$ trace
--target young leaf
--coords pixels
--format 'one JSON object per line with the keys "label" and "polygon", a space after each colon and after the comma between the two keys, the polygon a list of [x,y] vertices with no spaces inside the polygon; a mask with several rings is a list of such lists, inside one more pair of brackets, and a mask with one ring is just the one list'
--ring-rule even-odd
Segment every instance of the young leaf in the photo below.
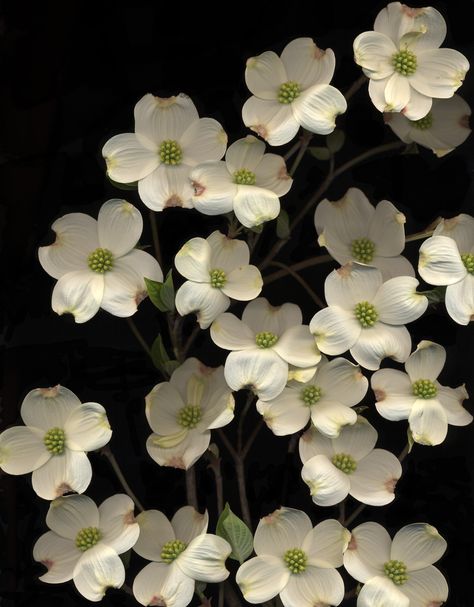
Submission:
{"label": "young leaf", "polygon": [[336,129],[326,137],[326,141],[327,147],[333,154],[339,151],[343,147],[345,140],[345,135],[342,130]]}
{"label": "young leaf", "polygon": [[216,534],[229,542],[232,548],[230,558],[238,561],[242,564],[245,560],[253,551],[253,537],[251,532],[245,523],[231,511],[228,502],[225,507],[218,520],[216,528]]}
{"label": "young leaf", "polygon": [[152,345],[151,350],[151,356],[153,363],[163,374],[170,377],[174,370],[179,366],[179,362],[176,360],[171,360],[167,352],[162,339],[160,333],[155,339]]}
{"label": "young leaf", "polygon": [[175,310],[175,293],[172,278],[172,271],[170,270],[167,275],[165,281],[162,283],[146,278],[144,278],[148,294],[153,304],[162,312],[171,311]]}
{"label": "young leaf", "polygon": [[280,213],[277,218],[276,231],[278,238],[287,240],[290,236],[289,219],[287,212],[283,209],[281,209]]}
{"label": "young leaf", "polygon": [[329,149],[325,147],[309,147],[308,150],[310,154],[314,157],[319,160],[329,160],[331,153]]}

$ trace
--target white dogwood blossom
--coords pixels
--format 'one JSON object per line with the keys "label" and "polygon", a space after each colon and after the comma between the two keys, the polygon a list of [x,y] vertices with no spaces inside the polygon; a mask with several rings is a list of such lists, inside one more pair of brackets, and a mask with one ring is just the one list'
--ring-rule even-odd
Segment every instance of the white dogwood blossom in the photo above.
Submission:
{"label": "white dogwood blossom", "polygon": [[359,366],[352,363],[343,358],[339,358],[329,361],[323,355],[312,378],[304,383],[293,380],[289,382],[280,395],[268,401],[258,400],[256,405],[265,422],[275,435],[281,436],[295,433],[305,427],[310,419],[315,427],[323,434],[329,437],[336,437],[344,425],[356,423],[357,413],[351,408],[363,399],[368,389],[368,380],[360,371]]}
{"label": "white dogwood blossom", "polygon": [[310,331],[314,335],[319,349],[326,354],[335,355],[342,353],[349,349],[352,356],[362,366],[371,370],[378,369],[383,358],[390,357],[399,362],[404,362],[409,356],[411,349],[411,337],[404,324],[418,319],[425,311],[429,302],[425,296],[416,292],[418,280],[409,276],[399,276],[383,282],[381,273],[378,269],[357,263],[350,262],[329,274],[325,282],[325,296],[328,306],[314,315],[310,323]]}
{"label": "white dogwood blossom", "polygon": [[301,476],[310,489],[312,500],[319,506],[331,506],[340,502],[350,495],[363,503],[375,506],[383,506],[394,500],[395,496],[394,492],[396,484],[402,473],[400,462],[392,453],[383,449],[374,449],[379,434],[365,418],[359,416],[355,424],[343,427],[338,437],[331,439],[322,435],[313,427],[300,438],[299,449],[303,465]]}
{"label": "white dogwood blossom", "polygon": [[347,105],[345,98],[339,90],[329,84],[334,74],[335,58],[332,49],[320,50],[311,38],[297,38],[286,45],[280,57],[272,51],[268,51],[247,60],[245,75],[246,84],[253,96],[246,101],[242,109],[243,123],[273,146],[282,145],[289,142],[294,137],[301,126],[311,132],[324,135],[331,133],[334,129],[336,116],[346,111]]}
{"label": "white dogwood blossom", "polygon": [[369,95],[376,108],[382,112],[403,112],[405,116],[411,120],[418,120],[427,115],[431,108],[433,98],[450,98],[461,85],[470,66],[466,58],[458,51],[447,48],[439,48],[446,36],[446,23],[441,14],[432,7],[412,8],[398,2],[392,2],[379,12],[374,23],[374,31],[363,32],[356,37],[353,44],[355,62],[363,68],[363,72],[369,79]]}
{"label": "white dogwood blossom", "polygon": [[281,210],[279,198],[288,192],[292,184],[292,180],[287,171],[284,159],[277,154],[265,154],[265,143],[252,136],[248,136],[233,143],[226,152],[225,161],[215,162],[207,162],[196,167],[191,171],[190,176],[194,190],[192,201],[194,207],[203,214],[214,215],[233,212],[241,224],[247,227],[253,227],[276,218]]}
{"label": "white dogwood blossom", "polygon": [[52,293],[52,308],[57,314],[71,313],[77,323],[85,322],[94,316],[101,308],[116,316],[129,317],[135,313],[139,304],[147,295],[144,277],[161,282],[164,276],[156,259],[144,251],[135,248],[142,233],[143,221],[140,212],[126,200],[112,199],[102,205],[97,220],[83,213],[70,213],[53,222],[52,228],[56,234],[56,240],[52,245],[40,247],[38,252],[41,265],[48,274],[58,280]]}
{"label": "white dogwood blossom", "polygon": [[398,421],[404,419],[408,419],[413,440],[418,443],[428,445],[436,445],[442,443],[447,435],[448,425],[463,426],[469,424],[473,418],[461,405],[468,395],[464,385],[454,388],[442,386],[436,379],[443,369],[446,358],[446,351],[441,345],[428,341],[421,341],[405,363],[406,373],[393,369],[382,369],[372,375],[371,386],[375,394],[377,411],[386,419]]}
{"label": "white dogwood blossom", "polygon": [[471,132],[469,121],[471,110],[468,104],[458,94],[448,99],[433,100],[431,109],[426,116],[417,120],[410,120],[402,113],[384,113],[384,121],[404,143],[415,143],[432,150],[437,157],[442,157],[449,153],[464,142]]}
{"label": "white dogwood blossom", "polygon": [[383,279],[387,280],[396,276],[414,276],[414,270],[410,262],[400,254],[405,246],[405,233],[404,226],[406,219],[404,214],[398,211],[392,203],[386,200],[380,201],[374,209],[363,192],[357,188],[349,188],[345,195],[337,201],[322,200],[317,206],[314,217],[315,226],[319,236],[318,243],[327,248],[332,257],[342,265],[354,261],[376,267],[382,272]]}
{"label": "white dogwood blossom", "polygon": [[162,382],[156,385],[146,397],[146,415],[148,422],[154,433],[149,436],[146,445],[149,454],[159,465],[187,469],[194,464],[209,446],[211,429],[219,428],[229,423],[234,418],[234,399],[225,380],[223,367],[211,368],[206,366],[196,358],[189,358],[173,372],[169,382]]}
{"label": "white dogwood blossom", "polygon": [[289,364],[303,368],[312,367],[318,363],[321,356],[307,325],[302,325],[302,312],[296,304],[286,303],[280,306],[273,306],[264,298],[258,298],[247,304],[240,321],[233,313],[223,313],[212,323],[210,332],[212,340],[220,347],[231,351],[226,360],[224,371],[226,381],[232,390],[237,390],[251,386],[261,400],[269,400],[281,393],[288,380]]}
{"label": "white dogwood blossom", "polygon": [[260,272],[256,266],[249,265],[250,255],[248,244],[241,240],[229,238],[216,230],[206,239],[198,237],[190,239],[178,252],[175,257],[175,266],[179,273],[188,279],[177,291],[175,301],[178,312],[183,316],[195,311],[201,329],[206,329],[218,316],[230,306],[230,298],[242,301],[252,300],[260,294],[263,282]]}
{"label": "white dogwood blossom", "polygon": [[474,318],[474,218],[466,214],[461,214],[450,219],[442,220],[435,229],[433,236],[424,241],[420,248],[418,270],[420,275],[429,285],[446,285],[445,303],[448,313],[455,322],[462,325],[468,325]]}
{"label": "white dogwood blossom", "polygon": [[342,578],[336,570],[342,563],[342,553],[347,547],[350,534],[339,522],[333,519],[326,520],[313,527],[309,517],[302,511],[291,508],[283,507],[260,520],[254,535],[254,549],[257,556],[252,558],[240,566],[236,575],[236,580],[246,601],[252,604],[261,604],[278,595],[285,607],[313,607],[317,605],[339,605],[344,598],[344,586]]}
{"label": "white dogwood blossom", "polygon": [[125,568],[119,555],[133,547],[139,535],[139,527],[134,516],[134,504],[126,494],[116,494],[104,501],[99,507],[86,495],[75,495],[57,498],[51,504],[46,517],[46,523],[50,530],[38,539],[33,550],[33,558],[47,567],[48,571],[38,579],[44,582],[58,584],[72,579],[78,591],[88,600],[96,602],[101,601],[108,587],[120,588],[125,580]]}
{"label": "white dogwood blossom", "polygon": [[20,413],[25,426],[15,426],[7,429],[0,434],[0,467],[4,472],[15,475],[20,475],[32,472],[32,485],[35,492],[44,499],[51,500],[71,491],[83,493],[89,485],[92,477],[92,470],[86,452],[96,450],[109,442],[112,434],[104,407],[96,402],[81,403],[75,394],[63,386],[58,385],[50,388],[38,388],[29,392],[23,400]]}
{"label": "white dogwood blossom", "polygon": [[225,567],[225,562],[231,552],[231,547],[227,541],[215,535],[206,533],[208,525],[208,513],[200,514],[191,506],[184,506],[177,511],[170,522],[164,514],[157,510],[148,510],[140,513],[136,519],[140,528],[140,533],[137,541],[133,547],[134,551],[145,559],[152,561],[139,572],[133,583],[133,592],[136,599],[141,605],[163,605],[167,607],[186,607],[191,601],[194,593],[195,581],[220,582],[226,579],[229,573]]}
{"label": "white dogwood blossom", "polygon": [[439,534],[436,528],[426,523],[416,523],[405,526],[398,531],[392,540],[384,527],[374,522],[367,522],[356,527],[352,532],[348,548],[344,554],[344,566],[351,576],[363,584],[358,596],[357,607],[440,607],[448,598],[448,586],[444,577],[433,563],[440,559],[447,547],[446,541]]}
{"label": "white dogwood blossom", "polygon": [[180,94],[166,99],[147,94],[136,105],[134,110],[135,122],[135,133],[120,134],[113,137],[103,146],[102,154],[106,161],[108,177],[119,183],[129,183],[138,182],[138,191],[141,199],[148,208],[160,212],[165,208],[178,206],[192,208],[191,198],[192,190],[189,180],[191,168],[202,162],[222,159],[227,143],[227,136],[219,122],[210,118],[200,118],[193,102],[186,94]]}

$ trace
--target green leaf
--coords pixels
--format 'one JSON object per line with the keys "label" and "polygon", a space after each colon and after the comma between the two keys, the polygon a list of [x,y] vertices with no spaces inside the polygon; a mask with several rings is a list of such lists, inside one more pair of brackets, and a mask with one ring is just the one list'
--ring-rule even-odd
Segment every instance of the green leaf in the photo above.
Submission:
{"label": "green leaf", "polygon": [[162,312],[174,311],[175,307],[175,292],[172,277],[172,270],[170,270],[167,275],[165,281],[162,283],[146,278],[144,278],[148,294],[153,304]]}
{"label": "green leaf", "polygon": [[429,304],[433,304],[432,305],[440,303],[444,301],[445,297],[446,290],[446,286],[439,286],[430,290],[420,293],[425,295],[428,299]]}
{"label": "green leaf", "polygon": [[286,240],[290,237],[289,217],[287,213],[284,209],[281,209],[280,213],[277,218],[276,231],[278,238]]}
{"label": "green leaf", "polygon": [[226,503],[225,507],[219,518],[216,528],[216,534],[229,542],[232,548],[230,558],[238,561],[242,564],[245,560],[253,551],[253,537],[251,531],[243,521],[232,512],[228,503]]}
{"label": "green leaf", "polygon": [[155,339],[152,345],[151,350],[151,356],[153,364],[166,376],[171,376],[174,370],[179,366],[179,362],[176,360],[171,360],[167,352],[162,339],[160,333]]}
{"label": "green leaf", "polygon": [[326,141],[327,147],[332,154],[336,153],[343,147],[345,140],[345,132],[339,129],[335,129],[333,132],[326,137]]}
{"label": "green leaf", "polygon": [[329,149],[326,147],[309,147],[308,150],[311,155],[317,159],[326,161],[327,160],[331,157],[331,153]]}
{"label": "green leaf", "polygon": [[107,176],[111,184],[118,189],[126,191],[134,191],[138,189],[138,181],[134,182],[126,183],[120,183],[113,180],[111,178]]}

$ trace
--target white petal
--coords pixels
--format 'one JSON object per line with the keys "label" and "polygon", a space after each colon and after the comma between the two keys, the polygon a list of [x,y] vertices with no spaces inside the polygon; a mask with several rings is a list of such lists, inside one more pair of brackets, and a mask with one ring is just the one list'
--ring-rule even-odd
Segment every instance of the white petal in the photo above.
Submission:
{"label": "white petal", "polygon": [[102,156],[104,157],[107,167],[107,174],[113,180],[120,183],[133,183],[145,177],[155,169],[159,164],[160,160],[157,149],[153,150],[151,141],[145,146],[143,138],[131,133],[117,135],[108,140],[102,148]]}
{"label": "white petal", "polygon": [[[403,116],[412,121],[418,120],[426,116],[430,111],[434,100],[430,97],[420,93],[412,87],[410,89],[410,98],[403,110]],[[421,133],[423,131],[419,129],[415,129]]]}
{"label": "white petal", "polygon": [[256,266],[250,265],[236,267],[227,277],[226,283],[222,288],[222,293],[233,299],[241,301],[247,301],[257,298],[261,291],[263,284],[263,280],[260,271]]}
{"label": "white petal", "polygon": [[187,279],[196,282],[210,283],[209,271],[212,269],[210,264],[211,254],[211,248],[209,244],[204,238],[198,237],[188,240],[181,248],[176,255],[174,260],[175,266],[179,273]]}
{"label": "white petal", "polygon": [[462,406],[463,401],[469,397],[464,385],[460,386],[455,389],[438,385],[437,386],[438,391],[437,398],[447,415],[447,420],[449,424],[457,426],[463,426],[472,422],[473,416],[465,410]]}
{"label": "white petal", "polygon": [[436,398],[431,399],[419,399],[415,401],[408,418],[409,423],[415,442],[427,445],[437,445],[442,443],[447,435],[448,425],[446,412]]}
{"label": "white petal", "polygon": [[338,437],[334,438],[332,442],[334,453],[345,453],[353,457],[357,461],[367,456],[373,449],[377,441],[378,434],[374,427],[364,418],[359,416],[356,423],[350,426],[344,427]]}
{"label": "white petal", "polygon": [[256,333],[263,331],[267,331],[273,333],[278,336],[282,335],[284,331],[291,327],[302,323],[302,312],[298,305],[291,303],[286,303],[280,306],[272,306],[265,297],[260,297],[247,304],[242,316],[242,321],[246,324]]}
{"label": "white petal", "polygon": [[373,259],[371,263],[380,270],[384,281],[387,281],[392,278],[400,276],[408,276],[415,277],[415,271],[412,265],[404,256],[386,257],[381,257],[376,255]]}
{"label": "white petal", "polygon": [[374,24],[374,30],[387,36],[398,45],[401,37],[406,33],[414,30],[418,31],[414,21],[414,16],[420,17],[422,11],[412,10],[411,8],[397,2],[391,2],[377,14]]}
{"label": "white petal", "polygon": [[387,531],[380,524],[373,522],[368,522],[357,526],[352,532],[352,536],[348,547],[343,556],[344,566],[350,575],[360,582],[366,582],[384,571],[384,563],[390,560],[391,539]]}
{"label": "white petal", "polygon": [[51,530],[60,536],[74,541],[78,533],[82,528],[89,527],[99,527],[99,511],[92,499],[84,495],[70,495],[72,496],[60,497],[51,502],[46,518],[46,523]]}
{"label": "white petal", "polygon": [[386,104],[384,111],[401,111],[409,103],[410,97],[410,85],[408,79],[404,76],[395,72],[389,77],[385,87],[384,93]]}
{"label": "white petal", "polygon": [[387,112],[392,110],[387,104],[385,98],[385,89],[389,79],[389,77],[380,80],[370,79],[369,81],[368,90],[371,100],[376,108],[381,112]]}
{"label": "white petal", "polygon": [[305,537],[312,529],[312,525],[308,516],[305,512],[293,508],[281,507],[259,521],[254,538],[254,547],[256,555],[271,555],[277,557],[282,557],[287,550],[294,548],[302,548]]}
{"label": "white petal", "polygon": [[227,144],[227,136],[221,124],[217,121],[211,118],[201,118],[190,125],[183,134],[179,142],[182,148],[183,154],[182,162],[187,165],[194,166],[200,163],[208,161],[217,161],[221,159],[225,152]]}
{"label": "white petal", "polygon": [[255,57],[249,58],[246,63],[245,78],[248,89],[255,95],[263,99],[276,99],[280,85],[287,81],[288,77],[281,59],[272,51],[266,51]]}
{"label": "white petal", "polygon": [[196,536],[206,533],[209,519],[207,511],[203,514],[200,513],[191,506],[184,506],[176,512],[171,521],[172,526],[175,532],[176,537],[187,544],[189,544]]}
{"label": "white petal", "polygon": [[343,426],[354,424],[357,419],[357,415],[355,411],[348,406],[340,404],[339,402],[326,399],[322,402],[318,403],[311,408],[311,419],[313,424],[321,433],[330,438],[334,438],[338,436]]}
{"label": "white petal", "polygon": [[125,552],[134,546],[140,534],[140,528],[134,517],[134,503],[128,495],[122,494],[115,494],[104,501],[99,507],[99,512],[100,528],[102,535],[101,541],[114,550],[119,554]]}
{"label": "white petal", "polygon": [[195,583],[192,579],[182,573],[178,567],[169,565],[164,563],[154,563],[149,564],[140,571],[135,578],[133,584],[133,593],[136,600],[141,604],[145,606],[153,604],[159,604],[159,600],[168,607],[186,607],[191,601],[194,593]]}
{"label": "white petal", "polygon": [[310,322],[310,331],[314,336],[318,347],[321,352],[332,355],[340,354],[352,347],[357,341],[362,330],[360,325],[351,312],[337,306],[331,306],[316,313]]}
{"label": "white petal", "polygon": [[329,306],[338,306],[352,312],[357,303],[362,302],[372,302],[375,298],[382,284],[382,276],[379,270],[375,268],[357,263],[349,263],[336,270],[332,271],[327,277],[325,283],[325,298]]}
{"label": "white petal", "polygon": [[347,102],[341,92],[336,88],[328,84],[317,84],[306,90],[291,104],[295,118],[302,127],[313,133],[324,135],[331,133],[335,127],[335,120],[338,115],[344,113],[347,108]]}
{"label": "white petal", "polygon": [[20,426],[16,426],[7,429],[0,434],[0,466],[3,471],[9,474],[18,475],[28,473],[42,466],[52,457],[50,452],[46,449],[43,441],[44,435],[44,431],[37,428]]}
{"label": "white petal", "polygon": [[256,347],[254,333],[248,326],[234,315],[230,313],[224,313],[212,324],[210,334],[212,339],[219,347],[230,350],[253,349]]}
{"label": "white petal", "polygon": [[376,244],[376,254],[385,257],[393,257],[399,255],[403,250],[405,246],[405,232],[404,227],[405,221],[405,217],[390,201],[384,200],[377,204],[370,225],[368,233],[368,238]]}
{"label": "white petal", "polygon": [[403,586],[403,593],[407,595],[410,600],[410,605],[440,605],[446,601],[448,597],[448,586],[444,577],[436,567],[430,566],[417,571],[411,571],[407,581]]}
{"label": "white petal", "polygon": [[178,428],[176,420],[177,411],[186,405],[180,393],[175,386],[169,382],[161,382],[155,386],[146,397],[146,406],[145,411],[147,419],[153,431],[159,434],[166,434],[176,432]]}
{"label": "white petal", "polygon": [[229,576],[229,572],[225,567],[225,562],[232,550],[230,544],[222,538],[212,534],[205,533],[199,535],[192,540],[184,551],[178,557],[175,562],[184,574],[197,581],[214,582],[214,583],[223,581]]}
{"label": "white petal", "polygon": [[314,216],[314,220],[316,229],[319,235],[326,228],[336,233],[339,239],[345,243],[350,243],[352,240],[367,236],[367,229],[373,218],[375,211],[374,207],[370,203],[366,196],[360,189],[352,187],[348,189],[344,196],[340,199],[336,201],[323,200],[317,205]]}
{"label": "white petal", "polygon": [[57,314],[61,315],[65,313],[69,313],[73,315],[76,323],[84,323],[95,315],[101,306],[104,290],[104,276],[88,269],[69,272],[61,277],[55,285],[52,296],[52,308]]}
{"label": "white petal", "polygon": [[256,180],[256,184],[260,187],[273,191],[276,195],[280,197],[286,194],[291,188],[293,181],[287,171],[287,167],[283,158],[275,154],[265,154],[261,161],[255,169]]}
{"label": "white petal", "polygon": [[420,317],[426,310],[428,305],[428,301],[427,297],[416,292],[416,288],[420,282],[416,278],[408,276],[398,276],[387,281],[381,286],[373,300],[373,304],[381,322],[393,325],[402,325],[413,321]]}
{"label": "white petal", "polygon": [[350,489],[350,482],[347,474],[341,471],[333,465],[325,455],[316,455],[304,463],[301,474],[303,480],[309,487],[311,496],[315,504],[319,506],[331,506],[337,504],[346,498]]}
{"label": "white petal", "polygon": [[303,550],[307,555],[309,564],[315,567],[327,569],[326,568],[340,567],[343,563],[343,553],[346,549],[350,538],[350,532],[335,519],[326,519],[314,527],[314,528],[306,537],[303,544]]}
{"label": "white petal", "polygon": [[172,540],[176,539],[172,525],[164,514],[157,510],[148,510],[139,514],[136,518],[140,528],[140,533],[138,539],[132,549],[142,557],[148,560],[157,561],[161,561],[161,552],[163,545]]}
{"label": "white petal", "polygon": [[408,375],[398,370],[390,369],[381,369],[372,375],[371,382],[371,387],[375,394],[377,411],[385,418],[394,421],[408,419],[412,407],[415,402],[417,397],[413,395],[412,383]]}
{"label": "white petal", "polygon": [[350,349],[350,353],[359,364],[365,368],[371,370],[378,370],[382,359],[388,357],[392,358],[398,362],[402,362],[406,361],[410,353],[411,347],[411,338],[409,333],[405,326],[393,326],[379,322],[373,327],[363,329],[356,344]]}
{"label": "white petal", "polygon": [[225,162],[208,162],[198,166],[191,170],[189,178],[194,189],[194,194],[192,198],[193,206],[200,212],[207,215],[216,215],[226,213],[232,211],[234,198],[237,192],[237,187],[233,180],[232,176],[229,172]]}
{"label": "white petal", "polygon": [[388,577],[374,577],[364,585],[359,594],[357,603],[358,607],[372,607],[376,606],[391,607],[409,607],[410,602],[408,597],[400,590],[397,587]]}
{"label": "white petal", "polygon": [[446,351],[444,347],[431,341],[423,340],[417,346],[416,351],[411,354],[405,364],[405,368],[412,382],[414,382],[419,379],[427,379],[432,381],[436,380],[443,368],[446,360]]}
{"label": "white petal", "polygon": [[56,234],[56,240],[52,245],[40,247],[38,251],[39,260],[44,270],[51,276],[58,279],[65,274],[72,271],[87,269],[87,256],[99,246],[97,231],[97,221],[88,215],[81,213],[72,213],[59,218],[53,223],[51,228]]}
{"label": "white petal", "polygon": [[227,358],[225,365],[225,378],[230,388],[235,391],[247,387],[251,386],[255,393],[263,400],[269,400],[275,397],[281,393],[287,381],[288,373],[288,364],[284,361],[274,352],[268,349],[256,349],[254,350],[244,350],[230,353]]}
{"label": "white petal", "polygon": [[207,237],[207,241],[211,248],[211,257],[210,265],[211,269],[221,269],[229,274],[235,269],[242,266],[248,265],[250,260],[250,253],[247,243],[241,240],[230,238],[216,230]]}
{"label": "white petal", "polygon": [[332,360],[318,366],[316,374],[310,383],[319,386],[322,391],[322,400],[327,397],[332,401],[337,401],[345,405],[352,406],[359,403],[368,391],[368,380],[361,372],[360,367],[341,357]]}
{"label": "white petal", "polygon": [[264,156],[265,148],[265,144],[252,135],[250,135],[236,141],[227,149],[225,160],[228,171],[233,175],[237,170],[245,169],[254,172]]}
{"label": "white petal", "polygon": [[135,124],[135,130],[137,134],[145,137],[158,145],[164,140],[178,140],[188,126],[198,119],[198,113],[194,104],[187,95],[180,93],[179,95],[167,98],[161,98],[148,94],[141,98],[134,108]]}
{"label": "white petal", "polygon": [[437,285],[450,285],[458,282],[466,276],[467,272],[461,259],[457,245],[455,241],[447,236],[435,235],[423,242],[420,248],[420,253],[418,269],[420,275],[428,284]]}
{"label": "white petal", "polygon": [[380,506],[385,505],[393,501],[395,497],[394,491],[396,483],[401,476],[402,470],[399,460],[391,453],[382,449],[375,449],[356,464],[357,468],[350,476],[350,480],[351,486],[350,493],[354,498],[363,503],[375,506]]}
{"label": "white petal", "polygon": [[285,67],[288,80],[296,82],[300,84],[301,88],[306,89],[315,84],[329,84],[333,76],[335,67],[335,59],[334,52],[330,49],[323,50],[318,47],[311,38],[297,38],[286,45],[281,55],[281,59]]}
{"label": "white petal", "polygon": [[260,99],[252,95],[244,104],[242,110],[242,117],[244,124],[263,138],[272,146],[284,145],[293,139],[300,128],[300,124],[293,114],[291,104],[282,104],[277,101]]}
{"label": "white petal", "polygon": [[393,74],[394,69],[390,58],[398,51],[393,41],[386,35],[377,31],[368,31],[360,34],[356,37],[353,43],[354,57],[354,61],[370,73],[370,78],[378,80],[385,78]]}
{"label": "white petal", "polygon": [[272,191],[260,187],[247,185],[237,186],[237,193],[233,202],[233,209],[236,216],[240,223],[246,227],[253,227],[277,217],[280,211],[280,202],[278,196]]}
{"label": "white petal", "polygon": [[123,584],[125,580],[125,569],[122,561],[114,550],[103,544],[100,544],[87,550],[76,565],[73,575],[74,584],[79,592],[88,600],[96,602],[101,601],[109,587],[120,588]]}
{"label": "white petal", "polygon": [[311,426],[301,437],[299,443],[299,453],[303,464],[316,455],[324,455],[329,459],[331,459],[335,453],[331,439],[318,432],[315,427]]}
{"label": "white petal", "polygon": [[313,607],[316,605],[339,605],[342,601],[344,597],[344,585],[341,575],[334,569],[323,569],[311,566],[307,566],[305,570],[296,576],[291,576],[289,581],[285,588],[281,591],[280,597],[281,601],[285,607]]}
{"label": "white petal", "polygon": [[311,333],[307,325],[299,325],[288,328],[279,338],[273,349],[278,354],[288,363],[300,367],[308,367],[316,365],[321,360],[321,355],[316,345],[315,339]]}
{"label": "white petal", "polygon": [[175,304],[178,312],[182,317],[195,311],[197,315],[197,320],[202,330],[207,329],[216,318],[228,309],[230,302],[229,298],[219,288],[214,288],[209,284],[203,284],[187,281],[176,292]]}
{"label": "white petal", "polygon": [[141,235],[143,228],[143,220],[141,214],[136,207],[124,200],[118,199],[112,199],[103,204],[99,212],[98,219],[98,235],[100,246],[111,251],[113,255],[119,257],[127,253],[135,247]]}
{"label": "white petal", "polygon": [[70,449],[80,451],[92,451],[102,447],[109,442],[112,433],[104,407],[97,403],[90,402],[79,405],[72,410],[64,425],[64,429],[66,436],[66,446]]}
{"label": "white petal", "polygon": [[28,426],[32,426],[46,431],[54,427],[63,427],[66,420],[69,414],[76,406],[81,404],[79,398],[69,389],[60,385],[48,388],[38,388],[30,391],[23,400],[21,407],[21,416],[24,422]]}
{"label": "white petal", "polygon": [[262,415],[265,422],[275,435],[282,436],[292,434],[303,428],[310,419],[310,410],[303,402],[296,391],[290,388],[285,388],[280,395],[268,402],[258,400],[256,404],[258,412]]}
{"label": "white petal", "polygon": [[77,548],[72,540],[62,538],[53,532],[48,531],[37,540],[33,548],[33,556],[34,560],[43,564],[48,571],[38,578],[45,583],[62,583],[72,579],[74,567],[83,553]]}
{"label": "white petal", "polygon": [[474,275],[468,274],[464,279],[455,284],[448,285],[445,297],[445,302],[448,313],[454,321],[459,324],[466,325],[474,319]]}
{"label": "white petal", "polygon": [[462,213],[450,219],[442,220],[435,229],[434,235],[442,235],[453,239],[456,243],[460,252],[463,253],[473,252],[474,248],[474,217],[463,213]]}
{"label": "white petal", "polygon": [[291,575],[289,570],[284,564],[283,559],[269,555],[263,555],[252,558],[240,566],[236,574],[236,581],[246,601],[252,604],[260,604],[271,599],[282,591],[288,583]]}
{"label": "white petal", "polygon": [[32,475],[32,485],[35,492],[44,499],[51,500],[61,496],[65,493],[70,491],[74,491],[78,493],[83,493],[90,484],[92,476],[92,470],[91,465],[87,456],[83,451],[72,451],[66,448],[62,455],[55,455],[45,464],[41,467],[35,470]]}
{"label": "white petal", "polygon": [[391,559],[400,560],[404,562],[407,567],[408,571],[423,569],[439,560],[447,549],[447,543],[444,539],[438,532],[436,528],[426,523],[413,523],[402,528],[396,533],[393,539],[391,551]]}
{"label": "white petal", "polygon": [[140,198],[147,207],[155,211],[160,211],[170,207],[177,207],[192,208],[192,196],[193,192],[190,181],[190,175],[191,167],[185,164],[175,165],[168,165],[162,164],[143,179],[138,182],[138,190]]}
{"label": "white petal", "polygon": [[430,49],[417,54],[417,67],[415,72],[410,78],[410,85],[420,93],[431,97],[440,98],[447,98],[452,97],[455,92],[461,85],[465,75],[469,68],[469,63],[464,55],[455,50],[447,48],[440,49]]}
{"label": "white petal", "polygon": [[211,433],[208,431],[185,431],[175,436],[162,436],[155,434],[150,435],[146,443],[146,447],[150,457],[160,465],[186,470],[190,468],[209,447]]}

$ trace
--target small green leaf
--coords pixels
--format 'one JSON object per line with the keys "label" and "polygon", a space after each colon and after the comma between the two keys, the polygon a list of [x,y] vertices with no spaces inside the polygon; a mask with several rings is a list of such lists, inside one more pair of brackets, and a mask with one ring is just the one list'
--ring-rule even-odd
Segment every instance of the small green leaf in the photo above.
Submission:
{"label": "small green leaf", "polygon": [[445,300],[446,286],[439,286],[430,290],[420,293],[425,295],[428,299],[429,304],[437,304],[442,302]]}
{"label": "small green leaf", "polygon": [[138,181],[136,182],[124,183],[120,183],[113,180],[108,176],[107,176],[111,184],[118,189],[126,191],[132,191],[137,190],[138,186]]}
{"label": "small green leaf", "polygon": [[286,240],[290,237],[289,217],[287,213],[284,209],[281,209],[280,213],[277,218],[276,231],[278,238]]}
{"label": "small green leaf", "polygon": [[327,147],[331,153],[335,153],[339,151],[343,147],[345,140],[345,132],[339,129],[336,129],[326,137],[326,141]]}
{"label": "small green leaf", "polygon": [[205,582],[200,581],[196,581],[195,586],[195,591],[197,595],[201,598],[202,593],[204,592],[207,586],[207,583]]}
{"label": "small green leaf", "polygon": [[231,511],[228,502],[225,507],[219,518],[216,528],[216,534],[229,542],[232,548],[230,558],[238,561],[242,564],[245,560],[253,551],[253,537],[251,531],[244,522]]}
{"label": "small green leaf", "polygon": [[167,376],[171,376],[174,370],[179,366],[179,362],[176,360],[171,360],[167,352],[162,339],[160,333],[155,339],[152,345],[151,350],[151,355],[152,361],[156,368],[160,370],[163,374]]}
{"label": "small green leaf", "polygon": [[408,452],[409,454],[412,450],[413,446],[415,443],[413,436],[413,435],[410,428],[407,429],[408,448]]}
{"label": "small green leaf", "polygon": [[153,304],[162,312],[171,311],[175,310],[175,292],[172,277],[172,270],[170,270],[167,275],[165,281],[162,283],[146,278],[144,278],[148,294]]}
{"label": "small green leaf", "polygon": [[326,147],[309,147],[308,150],[311,155],[317,159],[326,161],[327,160],[331,157],[331,153],[329,149]]}

